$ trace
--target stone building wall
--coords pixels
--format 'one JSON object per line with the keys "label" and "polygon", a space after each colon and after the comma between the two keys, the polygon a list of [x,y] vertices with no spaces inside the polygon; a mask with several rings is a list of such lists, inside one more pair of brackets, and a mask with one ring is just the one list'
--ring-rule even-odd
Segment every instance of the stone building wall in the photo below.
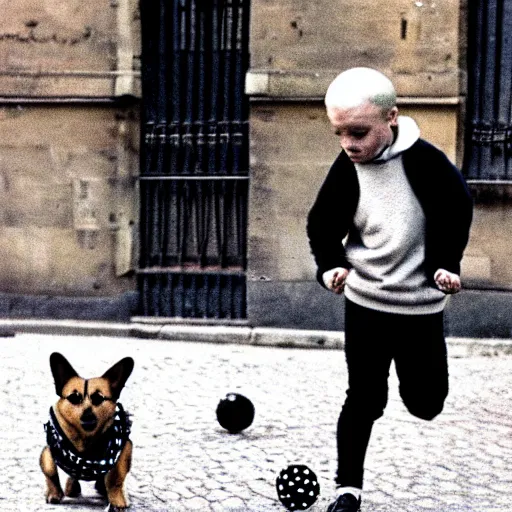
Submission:
{"label": "stone building wall", "polygon": [[[114,300],[113,309],[106,308],[105,317],[120,308],[128,319],[136,302],[136,269],[138,242],[138,192],[137,188],[140,99],[140,28],[136,0],[22,0],[4,3],[0,34],[0,313],[13,315],[50,314],[86,315],[84,305],[66,310],[58,304],[38,310],[39,301],[12,302],[12,296],[56,298]],[[332,328],[343,327],[343,312],[339,301],[317,287],[304,229],[307,212],[339,147],[326,120],[322,100],[327,86],[340,70],[354,66],[374,66],[390,76],[398,88],[400,112],[415,117],[425,137],[441,147],[456,164],[462,165],[466,83],[467,0],[370,2],[360,1],[253,0],[251,7],[251,66],[245,86],[250,98],[251,181],[248,238],[248,321],[252,324]],[[485,290],[509,290],[512,285],[512,268],[508,263],[508,241],[512,229],[510,192],[506,188],[480,187],[475,190],[476,205],[473,232],[463,265],[463,276],[475,305],[492,295],[495,305],[509,296],[486,294]],[[509,322],[500,317],[502,335],[509,332]],[[463,310],[461,299],[455,299],[453,309]],[[114,302],[128,294],[129,301]]]}
{"label": "stone building wall", "polygon": [[92,0],[88,2],[77,0],[21,0],[3,3],[0,28],[0,310],[7,314],[22,315],[43,314],[47,305],[36,298],[110,298],[133,292],[138,216],[136,177],[138,173],[138,105],[128,106],[118,100],[139,94],[137,71],[139,48],[137,2],[130,0]]}

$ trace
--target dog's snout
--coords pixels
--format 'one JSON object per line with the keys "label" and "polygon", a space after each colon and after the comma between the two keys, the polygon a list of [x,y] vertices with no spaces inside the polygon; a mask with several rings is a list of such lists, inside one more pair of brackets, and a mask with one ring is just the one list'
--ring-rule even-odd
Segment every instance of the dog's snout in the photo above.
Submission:
{"label": "dog's snout", "polygon": [[97,418],[93,412],[92,408],[88,407],[83,413],[80,419],[81,424],[85,431],[90,431],[94,430],[97,424]]}
{"label": "dog's snout", "polygon": [[95,416],[93,412],[92,407],[88,407],[83,413],[82,415],[82,419],[88,419],[95,418]]}

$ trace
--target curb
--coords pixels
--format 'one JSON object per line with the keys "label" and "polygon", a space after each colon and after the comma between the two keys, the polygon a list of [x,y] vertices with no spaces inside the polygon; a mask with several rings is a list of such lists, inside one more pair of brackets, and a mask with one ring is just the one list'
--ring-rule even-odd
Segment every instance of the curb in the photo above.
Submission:
{"label": "curb", "polygon": [[[0,319],[0,337],[11,337],[18,333],[28,333],[50,335],[128,337],[168,341],[178,341],[261,346],[288,348],[344,350],[344,333],[335,331],[288,329],[261,327],[239,326],[172,324],[122,323],[70,320],[26,319]],[[447,337],[449,356],[457,358],[479,356],[492,357],[512,355],[512,339],[488,338],[490,339]]]}

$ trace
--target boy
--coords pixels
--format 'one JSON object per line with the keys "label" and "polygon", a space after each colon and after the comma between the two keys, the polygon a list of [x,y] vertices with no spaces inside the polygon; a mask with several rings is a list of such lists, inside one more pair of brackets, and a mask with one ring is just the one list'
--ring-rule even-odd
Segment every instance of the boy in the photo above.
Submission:
{"label": "boy", "polygon": [[472,214],[472,201],[466,185],[459,172],[441,151],[419,137],[419,128],[411,118],[398,115],[395,90],[389,79],[376,70],[365,68],[353,68],[340,74],[329,86],[325,99],[327,115],[339,139],[342,150],[327,175],[308,217],[307,230],[311,248],[318,268],[317,277],[321,285],[337,294],[345,293],[345,351],[348,370],[348,391],[337,426],[338,466],[336,478],[337,499],[327,507],[328,512],[356,512],[360,509],[364,460],[373,424],[383,413],[387,400],[389,368],[394,359],[401,398],[411,414],[429,421],[441,412],[448,390],[447,356],[443,328],[443,311],[448,295],[460,291],[460,262],[468,240]]}

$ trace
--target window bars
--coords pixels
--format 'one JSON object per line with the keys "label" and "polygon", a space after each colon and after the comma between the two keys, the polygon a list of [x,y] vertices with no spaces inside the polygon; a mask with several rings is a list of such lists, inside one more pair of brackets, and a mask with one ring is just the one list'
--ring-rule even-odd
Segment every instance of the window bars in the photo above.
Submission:
{"label": "window bars", "polygon": [[141,243],[139,277],[143,314],[154,316],[232,319],[245,318],[245,286],[247,211],[249,168],[248,141],[248,101],[244,93],[244,82],[249,63],[249,0],[161,0],[141,3],[143,108],[140,188],[141,210]]}
{"label": "window bars", "polygon": [[508,0],[476,0],[469,3],[468,72],[468,91],[465,154],[463,172],[469,183],[512,183],[512,124],[511,107],[512,85],[512,2]]}

